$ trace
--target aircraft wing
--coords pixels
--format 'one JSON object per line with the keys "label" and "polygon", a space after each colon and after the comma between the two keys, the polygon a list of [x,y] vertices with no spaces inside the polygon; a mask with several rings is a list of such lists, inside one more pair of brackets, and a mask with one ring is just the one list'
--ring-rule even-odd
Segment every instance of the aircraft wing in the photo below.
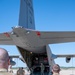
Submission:
{"label": "aircraft wing", "polygon": [[66,62],[69,63],[71,59],[71,58],[75,57],[75,54],[62,54],[64,55],[61,54],[59,55],[55,55],[57,59],[58,58],[66,58]]}
{"label": "aircraft wing", "polygon": [[10,55],[9,58],[20,58],[20,56],[18,55]]}
{"label": "aircraft wing", "polygon": [[62,55],[61,53],[60,55],[56,55],[56,56],[61,58],[62,57],[75,57],[75,54],[64,54]]}
{"label": "aircraft wing", "polygon": [[40,32],[40,39],[46,43],[44,44],[48,44],[59,43],[71,42],[75,42],[75,32],[70,32],[66,31],[68,32]]}
{"label": "aircraft wing", "polygon": [[0,44],[3,45],[14,45],[14,43],[11,37],[11,34],[9,33],[0,33]]}

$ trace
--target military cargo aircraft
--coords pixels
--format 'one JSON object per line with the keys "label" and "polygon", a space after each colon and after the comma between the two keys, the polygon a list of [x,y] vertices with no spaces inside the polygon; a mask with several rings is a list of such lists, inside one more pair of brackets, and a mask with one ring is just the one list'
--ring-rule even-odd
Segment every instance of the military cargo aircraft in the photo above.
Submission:
{"label": "military cargo aircraft", "polygon": [[58,57],[66,57],[66,62],[69,62],[71,57],[75,57],[75,55],[54,55],[51,51],[49,44],[62,43],[71,42],[75,42],[75,31],[73,32],[74,31],[70,32],[71,31],[67,32],[55,32],[49,31],[47,32],[43,31],[39,31],[35,30],[34,14],[33,5],[33,4],[32,0],[20,0],[20,7],[19,22],[18,26],[12,27],[12,30],[9,32],[0,33],[0,45],[16,45],[16,46],[22,57],[22,59],[21,60],[26,63],[29,68],[34,68],[32,69],[36,72],[39,72],[40,70],[40,64],[43,63],[45,67],[45,71],[47,72],[48,70],[48,73],[54,64],[55,64],[54,59]]}

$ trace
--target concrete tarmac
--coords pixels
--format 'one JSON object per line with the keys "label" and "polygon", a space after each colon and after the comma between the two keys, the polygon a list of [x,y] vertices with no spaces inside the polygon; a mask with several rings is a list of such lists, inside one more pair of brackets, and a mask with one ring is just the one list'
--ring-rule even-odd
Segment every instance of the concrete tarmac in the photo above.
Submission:
{"label": "concrete tarmac", "polygon": [[60,74],[61,75],[75,75],[75,69],[61,69]]}
{"label": "concrete tarmac", "polygon": [[[61,75],[75,75],[75,69],[61,69],[60,74]],[[29,73],[26,69],[25,71],[25,75],[30,75],[30,71]],[[14,69],[13,71],[16,75],[17,70],[18,69]]]}

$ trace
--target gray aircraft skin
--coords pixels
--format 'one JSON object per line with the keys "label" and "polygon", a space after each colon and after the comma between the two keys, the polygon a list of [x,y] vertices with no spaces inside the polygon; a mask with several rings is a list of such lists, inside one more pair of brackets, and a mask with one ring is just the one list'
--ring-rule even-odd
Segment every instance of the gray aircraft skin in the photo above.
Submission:
{"label": "gray aircraft skin", "polygon": [[[10,32],[0,33],[0,45],[16,45],[16,46],[18,49],[23,58],[25,63],[27,63],[27,64],[29,68],[32,67],[31,61],[34,59],[32,59],[33,55],[35,58],[36,54],[37,54],[37,56],[39,55],[40,56],[39,59],[41,58],[41,54],[43,55],[47,54],[46,55],[48,58],[48,65],[50,65],[52,69],[53,64],[55,63],[54,60],[57,56],[53,55],[49,46],[49,44],[62,43],[71,42],[75,42],[75,31],[69,32],[71,31],[64,32],[66,31],[62,32],[53,32],[37,31],[35,29],[34,14],[33,5],[32,0],[20,0],[20,8],[19,21],[19,25],[12,28],[12,30]],[[69,55],[69,57],[73,57],[71,56]],[[40,60],[39,65],[41,62]],[[34,55],[35,53],[35,56]]]}

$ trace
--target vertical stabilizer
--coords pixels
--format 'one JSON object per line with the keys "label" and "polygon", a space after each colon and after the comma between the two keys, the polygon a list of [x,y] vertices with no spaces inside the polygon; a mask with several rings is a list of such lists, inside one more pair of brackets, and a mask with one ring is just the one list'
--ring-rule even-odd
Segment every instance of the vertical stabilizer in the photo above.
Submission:
{"label": "vertical stabilizer", "polygon": [[22,26],[29,29],[35,29],[34,14],[33,7],[33,5],[32,0],[20,0],[20,8],[19,21],[19,26]]}

